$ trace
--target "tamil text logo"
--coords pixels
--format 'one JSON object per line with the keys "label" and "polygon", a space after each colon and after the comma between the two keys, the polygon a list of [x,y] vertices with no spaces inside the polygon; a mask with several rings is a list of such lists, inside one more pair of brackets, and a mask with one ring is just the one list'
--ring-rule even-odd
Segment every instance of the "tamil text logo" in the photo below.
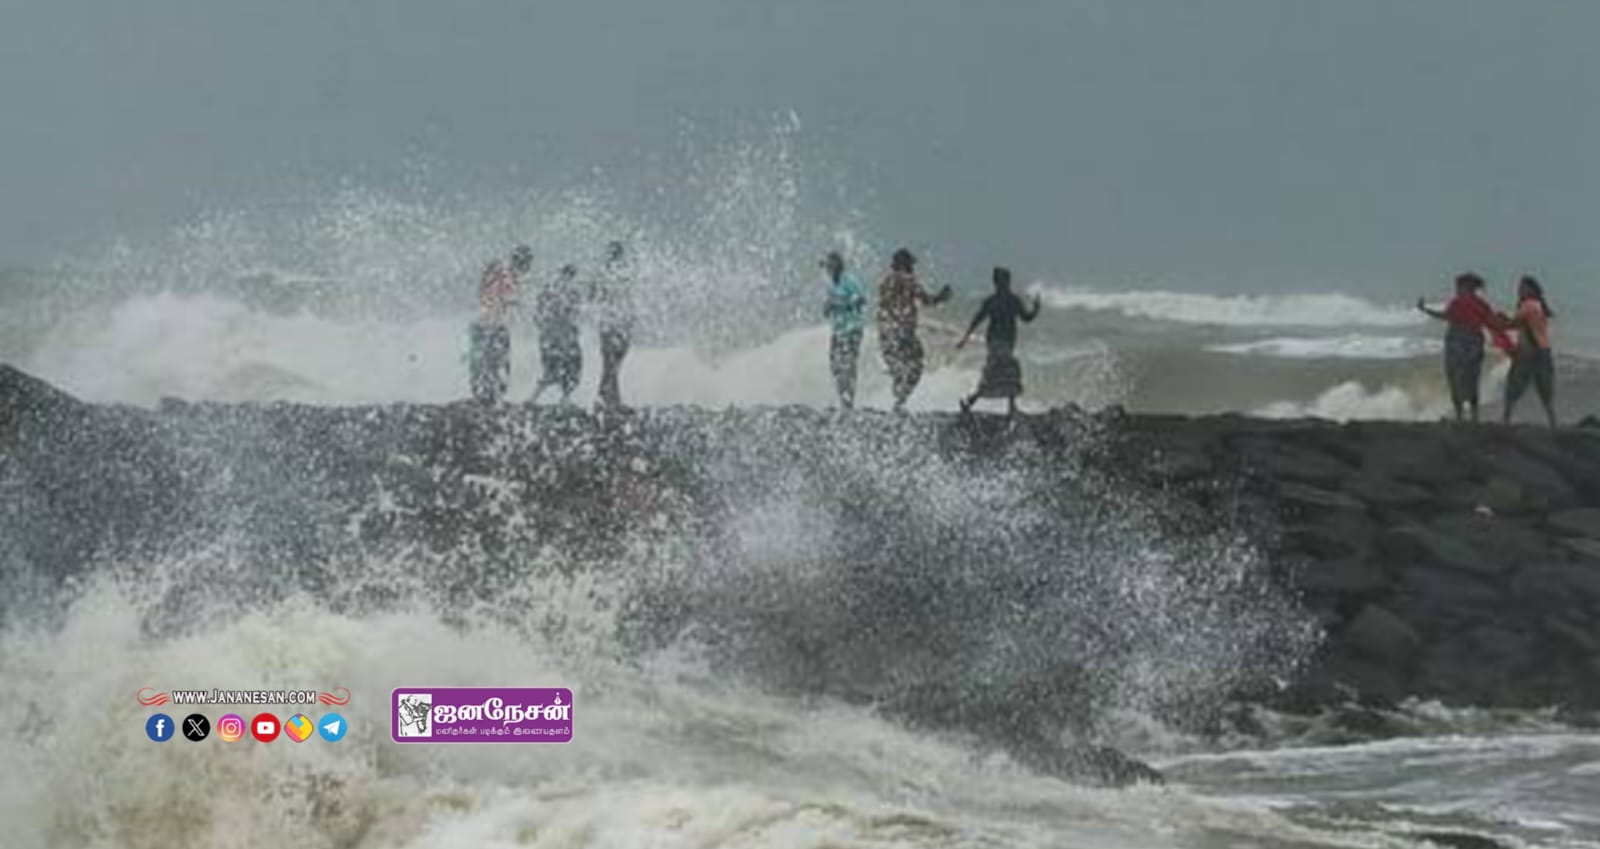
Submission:
{"label": "tamil text logo", "polygon": [[420,742],[570,742],[573,731],[572,691],[563,688],[409,688],[395,690],[392,695],[392,739],[401,743]]}

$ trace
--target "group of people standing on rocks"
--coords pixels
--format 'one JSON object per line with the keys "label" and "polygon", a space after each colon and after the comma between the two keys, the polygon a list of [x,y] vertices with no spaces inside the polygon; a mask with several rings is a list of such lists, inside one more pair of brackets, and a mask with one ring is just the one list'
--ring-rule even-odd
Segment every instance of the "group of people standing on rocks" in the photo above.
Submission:
{"label": "group of people standing on rocks", "polygon": [[1448,323],[1444,344],[1444,366],[1455,415],[1459,421],[1469,413],[1473,422],[1479,419],[1479,388],[1486,352],[1485,335],[1512,360],[1505,387],[1502,421],[1509,425],[1516,405],[1531,385],[1535,389],[1551,427],[1556,427],[1554,358],[1549,325],[1554,316],[1539,281],[1530,276],[1522,277],[1517,286],[1517,305],[1510,314],[1498,312],[1482,296],[1487,284],[1475,273],[1463,273],[1455,279],[1455,294],[1443,310],[1431,308],[1420,298],[1416,307],[1427,315]]}
{"label": "group of people standing on rocks", "polygon": [[[932,294],[923,286],[915,272],[916,257],[903,247],[892,255],[890,268],[879,283],[876,315],[881,353],[892,384],[895,411],[902,411],[921,379],[927,355],[918,334],[919,307],[937,305],[953,297],[949,285]],[[1005,268],[993,269],[994,294],[985,299],[956,348],[964,347],[970,337],[985,321],[988,356],[978,388],[959,405],[965,413],[981,398],[1005,398],[1008,403],[1008,413],[1015,414],[1015,399],[1022,393],[1021,368],[1015,356],[1018,321],[1031,322],[1039,313],[1040,303],[1036,296],[1031,308],[1011,291],[1011,272]],[[831,281],[823,312],[831,323],[830,366],[842,406],[849,408],[854,405],[858,358],[864,331],[867,296],[864,287],[847,273],[840,253],[829,253],[822,263]]]}
{"label": "group of people standing on rocks", "polygon": [[[609,243],[599,274],[585,283],[576,265],[566,265],[534,292],[533,317],[539,339],[540,377],[528,402],[536,402],[548,389],[556,388],[565,403],[578,385],[584,363],[578,326],[580,313],[586,304],[596,308],[602,364],[599,398],[602,406],[621,406],[620,371],[637,319],[632,289],[633,281],[622,242]],[[919,307],[939,305],[953,297],[949,285],[931,294],[915,274],[916,257],[907,249],[899,249],[878,286],[876,317],[882,355],[891,380],[896,410],[902,411],[921,379],[927,354],[918,334]],[[498,403],[507,393],[511,360],[508,315],[519,304],[522,281],[533,265],[532,249],[519,245],[507,262],[491,261],[479,284],[479,315],[469,329],[468,359],[473,398],[485,404]],[[988,357],[978,388],[959,405],[964,413],[982,398],[1006,398],[1010,414],[1022,390],[1021,368],[1015,356],[1019,321],[1032,322],[1041,309],[1037,296],[1030,306],[1011,291],[1011,272],[997,267],[993,274],[994,294],[985,299],[956,348],[960,349],[985,322]],[[831,323],[830,366],[842,407],[854,407],[858,360],[866,324],[867,290],[847,272],[844,258],[835,251],[821,261],[830,281],[823,314]]]}
{"label": "group of people standing on rocks", "polygon": [[[601,359],[600,402],[608,406],[621,406],[620,369],[630,346],[636,318],[632,295],[632,277],[623,243],[614,241],[607,246],[600,272],[588,281],[581,280],[578,266],[567,264],[536,290],[533,299],[533,318],[539,337],[540,377],[529,401],[536,402],[549,388],[559,389],[563,401],[569,400],[581,377],[584,360],[577,321],[586,303],[596,309]],[[491,262],[481,277],[479,288],[479,315],[469,329],[469,373],[473,398],[487,404],[498,403],[507,391],[510,368],[510,336],[506,321],[511,310],[519,305],[522,280],[532,267],[532,248],[518,245],[508,263]]]}

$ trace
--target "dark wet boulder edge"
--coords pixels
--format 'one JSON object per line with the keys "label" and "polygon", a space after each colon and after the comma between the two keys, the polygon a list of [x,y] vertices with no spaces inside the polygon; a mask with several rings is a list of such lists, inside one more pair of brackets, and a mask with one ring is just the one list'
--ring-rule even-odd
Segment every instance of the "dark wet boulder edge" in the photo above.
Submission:
{"label": "dark wet boulder edge", "polygon": [[[1444,423],[1242,423],[1225,419],[1191,419],[1182,425],[1184,452],[1198,456],[1274,515],[1262,536],[1279,562],[1294,564],[1289,580],[1326,627],[1326,638],[1292,687],[1267,700],[1307,709],[1346,699],[1382,705],[1413,696],[1462,706],[1600,708],[1600,474],[1600,432],[1589,426],[1561,429]],[[1117,461],[1149,485],[1185,488],[1203,499],[1204,489],[1162,474],[1158,458],[1172,423],[1154,426],[1137,415],[1119,421]]]}

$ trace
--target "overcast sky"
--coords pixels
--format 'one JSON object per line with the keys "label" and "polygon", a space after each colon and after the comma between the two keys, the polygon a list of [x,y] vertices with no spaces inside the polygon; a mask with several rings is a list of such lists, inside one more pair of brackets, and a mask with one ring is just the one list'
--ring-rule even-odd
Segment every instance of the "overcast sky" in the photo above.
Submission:
{"label": "overcast sky", "polygon": [[1063,276],[1244,281],[1358,279],[1379,283],[1468,264],[1579,274],[1596,270],[1594,225],[1600,201],[1600,3],[1388,0],[973,0],[636,0],[632,2],[301,2],[0,0],[0,265],[44,262],[122,234],[167,228],[200,210],[274,204],[288,187],[346,178],[381,186],[418,158],[434,164],[429,178],[468,190],[511,176],[545,188],[581,181],[592,165],[625,172],[640,156],[680,146],[687,122],[708,136],[792,110],[803,118],[802,153],[844,174],[879,237],[1044,268]]}

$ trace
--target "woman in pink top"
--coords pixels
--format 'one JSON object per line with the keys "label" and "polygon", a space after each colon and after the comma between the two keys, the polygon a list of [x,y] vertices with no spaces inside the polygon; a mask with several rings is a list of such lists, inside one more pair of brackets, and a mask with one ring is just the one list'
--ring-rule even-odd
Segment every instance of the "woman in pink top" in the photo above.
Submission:
{"label": "woman in pink top", "polygon": [[1503,423],[1510,424],[1516,404],[1531,383],[1538,394],[1552,429],[1557,423],[1554,402],[1554,360],[1548,325],[1553,316],[1544,295],[1541,284],[1531,276],[1524,276],[1519,283],[1517,309],[1509,319],[1510,326],[1519,331],[1519,340],[1506,384]]}

